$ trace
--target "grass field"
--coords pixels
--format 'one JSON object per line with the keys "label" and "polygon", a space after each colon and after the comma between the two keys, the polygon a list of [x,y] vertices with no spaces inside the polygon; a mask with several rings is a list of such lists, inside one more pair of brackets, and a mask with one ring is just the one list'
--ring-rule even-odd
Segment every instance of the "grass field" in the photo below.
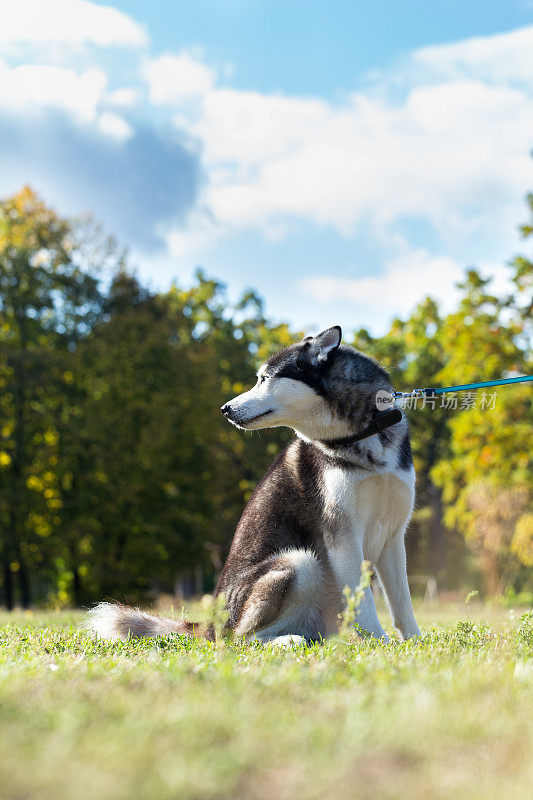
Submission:
{"label": "grass field", "polygon": [[81,613],[0,614],[0,797],[4,800],[126,800],[225,798],[248,800],[376,798],[530,799],[533,793],[533,615],[462,606],[418,612],[424,634],[421,640],[385,645],[352,637],[286,651],[234,642],[220,645],[181,639],[115,644],[98,643],[79,629]]}

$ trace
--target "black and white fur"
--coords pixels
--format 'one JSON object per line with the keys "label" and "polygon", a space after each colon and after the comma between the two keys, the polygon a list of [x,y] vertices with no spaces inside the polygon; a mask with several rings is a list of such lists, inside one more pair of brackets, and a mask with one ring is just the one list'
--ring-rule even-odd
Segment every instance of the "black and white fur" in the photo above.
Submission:
{"label": "black and white fur", "polygon": [[[376,393],[393,391],[388,374],[376,361],[341,343],[341,329],[336,326],[285,349],[268,360],[259,370],[257,384],[222,407],[224,416],[237,427],[248,430],[288,425],[298,437],[279,455],[256,488],[241,517],[215,595],[225,594],[229,628],[237,635],[280,643],[318,639],[337,633],[345,585],[353,591],[359,583],[363,559],[369,561],[379,576],[395,625],[405,639],[419,634],[407,581],[404,533],[413,508],[415,479],[406,420],[356,443],[349,439],[369,426],[376,411]],[[113,604],[100,604],[90,614],[90,627],[102,637],[153,636],[174,632],[211,636],[190,623],[167,620]],[[378,618],[371,588],[366,589],[356,622],[377,639],[388,639]]]}

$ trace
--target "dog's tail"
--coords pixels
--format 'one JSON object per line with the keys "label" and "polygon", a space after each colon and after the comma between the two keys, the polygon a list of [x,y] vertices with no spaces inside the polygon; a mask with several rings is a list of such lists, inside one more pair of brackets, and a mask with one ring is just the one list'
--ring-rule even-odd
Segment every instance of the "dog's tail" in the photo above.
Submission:
{"label": "dog's tail", "polygon": [[213,638],[210,630],[198,624],[185,621],[161,617],[156,614],[149,614],[137,608],[132,608],[116,603],[101,602],[88,612],[86,628],[96,634],[98,638],[113,641],[135,638],[160,637],[170,634],[180,634],[209,639]]}

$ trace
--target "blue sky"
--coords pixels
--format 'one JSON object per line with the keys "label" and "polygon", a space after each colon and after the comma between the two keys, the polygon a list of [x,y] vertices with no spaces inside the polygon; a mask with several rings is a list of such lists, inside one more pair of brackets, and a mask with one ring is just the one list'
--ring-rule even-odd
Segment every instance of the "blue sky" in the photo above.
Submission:
{"label": "blue sky", "polygon": [[524,194],[533,188],[533,2],[515,2],[339,2],[259,0],[189,0],[99,3],[82,0],[0,0],[0,193],[6,194],[29,182],[64,214],[91,211],[130,248],[132,262],[154,287],[167,287],[173,278],[187,285],[197,265],[226,283],[232,298],[251,285],[265,297],[268,315],[309,330],[340,322],[348,330],[363,325],[380,334],[393,316],[406,314],[428,292],[449,309],[456,298],[455,284],[467,264],[476,264],[502,288],[506,282],[505,262],[522,246],[515,227],[525,218]]}
{"label": "blue sky", "polygon": [[156,50],[165,51],[202,46],[214,62],[231,63],[235,70],[235,82],[240,88],[270,92],[278,90],[296,94],[303,93],[333,98],[340,92],[350,92],[360,83],[364,83],[367,72],[385,68],[417,47],[507,31],[532,22],[533,4],[526,2],[503,2],[499,0],[444,0],[436,2],[425,0],[376,0],[372,2],[356,0],[203,0],[159,0],[155,3],[126,1],[113,4],[146,25]]}

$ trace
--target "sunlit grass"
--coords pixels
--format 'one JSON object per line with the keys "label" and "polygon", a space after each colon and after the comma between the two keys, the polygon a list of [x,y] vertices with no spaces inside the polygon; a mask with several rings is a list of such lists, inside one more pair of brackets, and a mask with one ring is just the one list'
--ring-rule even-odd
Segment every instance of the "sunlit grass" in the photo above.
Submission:
{"label": "sunlit grass", "polygon": [[243,798],[417,798],[530,798],[533,781],[533,617],[469,604],[458,619],[455,608],[418,609],[424,633],[422,640],[386,645],[351,637],[287,651],[234,641],[218,645],[182,638],[112,644],[99,643],[80,629],[81,612],[0,614],[0,798],[60,799]]}

